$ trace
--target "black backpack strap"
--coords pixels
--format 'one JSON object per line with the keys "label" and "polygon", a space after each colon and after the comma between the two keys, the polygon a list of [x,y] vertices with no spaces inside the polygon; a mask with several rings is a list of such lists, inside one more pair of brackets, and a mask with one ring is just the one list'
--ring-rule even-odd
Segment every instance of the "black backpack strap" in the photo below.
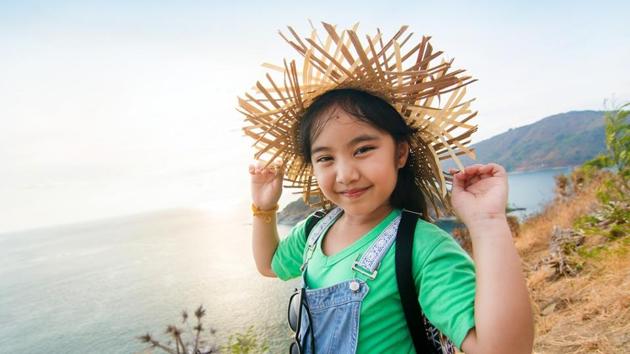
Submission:
{"label": "black backpack strap", "polygon": [[309,236],[309,235],[312,230],[317,223],[327,214],[329,210],[321,209],[320,209],[313,213],[311,217],[307,218],[305,225],[305,237],[307,241]]}
{"label": "black backpack strap", "polygon": [[396,237],[395,261],[396,265],[396,274],[399,292],[404,313],[413,343],[417,353],[433,353],[435,349],[431,344],[427,335],[423,321],[424,317],[418,299],[418,295],[414,280],[412,273],[412,258],[413,242],[417,220],[417,216],[412,213],[403,210]]}

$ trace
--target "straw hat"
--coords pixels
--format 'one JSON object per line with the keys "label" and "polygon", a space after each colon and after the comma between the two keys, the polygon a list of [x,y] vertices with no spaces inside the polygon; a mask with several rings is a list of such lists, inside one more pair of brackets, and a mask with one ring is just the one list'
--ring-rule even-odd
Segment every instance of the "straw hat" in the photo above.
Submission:
{"label": "straw hat", "polygon": [[323,22],[323,36],[314,28],[309,36],[301,37],[292,27],[288,27],[290,36],[280,33],[281,37],[300,54],[299,64],[294,60],[284,60],[282,65],[262,64],[273,73],[267,73],[264,82],[257,81],[253,90],[238,98],[239,110],[245,117],[244,133],[254,139],[255,157],[271,162],[276,158],[284,159],[286,187],[299,189],[306,203],[312,206],[325,206],[329,205],[318,186],[310,163],[302,158],[299,152],[298,123],[305,111],[318,96],[331,89],[350,88],[362,90],[385,99],[400,113],[410,127],[418,129],[412,138],[410,161],[416,174],[418,185],[436,216],[451,209],[446,183],[451,183],[451,177],[440,169],[440,161],[452,158],[461,170],[462,165],[457,156],[465,153],[475,159],[474,153],[468,146],[470,137],[478,128],[468,122],[478,113],[471,111],[470,104],[474,99],[465,100],[465,85],[475,81],[469,76],[463,76],[464,70],[452,68],[453,60],[443,60],[441,51],[434,51],[426,35],[419,41],[411,41],[412,33],[406,34],[408,26],[403,26],[389,40],[385,40],[380,30],[361,41],[357,31],[358,24],[339,32],[335,26]]}

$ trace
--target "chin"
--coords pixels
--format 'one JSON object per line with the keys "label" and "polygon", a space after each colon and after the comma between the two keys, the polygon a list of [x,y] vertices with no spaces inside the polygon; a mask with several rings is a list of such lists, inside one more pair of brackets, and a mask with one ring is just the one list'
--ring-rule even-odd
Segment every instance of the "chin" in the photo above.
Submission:
{"label": "chin", "polygon": [[360,215],[369,213],[377,207],[372,206],[368,203],[362,202],[341,202],[336,204],[339,207],[348,213]]}

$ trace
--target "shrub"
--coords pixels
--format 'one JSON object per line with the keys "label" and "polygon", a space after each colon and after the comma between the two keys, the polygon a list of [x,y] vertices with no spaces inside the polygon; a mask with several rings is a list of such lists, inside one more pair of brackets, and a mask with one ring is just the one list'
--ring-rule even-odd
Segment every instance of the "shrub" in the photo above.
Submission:
{"label": "shrub", "polygon": [[[267,342],[263,339],[254,331],[254,327],[250,326],[245,333],[237,333],[229,336],[227,343],[219,348],[216,344],[215,329],[209,328],[206,332],[202,321],[206,311],[201,304],[194,313],[196,320],[194,327],[191,327],[188,321],[189,316],[186,310],[182,311],[182,324],[186,325],[190,335],[185,335],[184,330],[174,325],[168,325],[165,333],[172,337],[172,341],[164,343],[157,340],[148,333],[142,336],[136,337],[140,342],[150,344],[150,348],[156,348],[171,354],[209,354],[225,352],[226,353],[236,354],[265,353],[269,351]],[[171,347],[174,340],[175,347]],[[188,341],[183,337],[189,337]]]}

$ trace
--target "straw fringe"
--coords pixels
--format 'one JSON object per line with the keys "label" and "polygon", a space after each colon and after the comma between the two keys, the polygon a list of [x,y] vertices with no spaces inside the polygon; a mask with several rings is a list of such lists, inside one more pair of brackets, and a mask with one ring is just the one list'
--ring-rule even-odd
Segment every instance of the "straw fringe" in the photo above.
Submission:
{"label": "straw fringe", "polygon": [[[251,93],[245,93],[243,98],[238,99],[239,110],[245,117],[244,133],[254,139],[255,157],[265,159],[270,164],[276,157],[285,160],[285,187],[299,189],[307,204],[325,206],[330,205],[321,192],[313,175],[312,166],[301,158],[298,149],[297,124],[305,111],[319,95],[336,88],[352,88],[362,90],[383,98],[398,110],[410,126],[418,130],[411,145],[412,158],[418,184],[437,216],[450,209],[447,185],[452,180],[440,170],[440,161],[451,159],[461,168],[463,167],[458,157],[464,154],[474,158],[476,153],[468,147],[471,136],[478,128],[468,122],[478,114],[469,108],[474,99],[464,100],[467,85],[476,81],[459,69],[452,69],[453,59],[433,63],[442,56],[442,52],[433,50],[429,36],[424,36],[408,50],[405,46],[410,41],[414,33],[407,33],[408,26],[403,26],[386,42],[379,28],[373,36],[365,35],[363,43],[357,33],[358,23],[346,30],[338,31],[334,25],[322,22],[324,38],[319,37],[317,29],[313,28],[309,36],[302,37],[289,25],[287,34],[279,32],[280,36],[301,55],[302,64],[299,69],[295,60],[283,60],[283,65],[262,64],[272,72],[265,75],[266,82],[257,81]],[[281,79],[274,78],[271,74],[282,74]]]}

